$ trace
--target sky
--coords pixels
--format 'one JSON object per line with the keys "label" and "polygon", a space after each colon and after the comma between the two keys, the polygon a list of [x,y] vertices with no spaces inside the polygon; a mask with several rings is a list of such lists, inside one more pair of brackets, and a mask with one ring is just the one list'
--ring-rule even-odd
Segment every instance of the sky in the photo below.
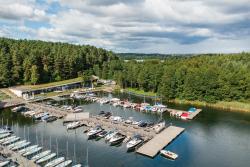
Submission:
{"label": "sky", "polygon": [[0,0],[0,37],[20,39],[36,39],[48,41],[55,41],[66,42],[75,44],[92,45],[117,52],[146,53],[163,53],[167,54],[190,53],[227,53],[244,52],[250,51],[250,0]]}

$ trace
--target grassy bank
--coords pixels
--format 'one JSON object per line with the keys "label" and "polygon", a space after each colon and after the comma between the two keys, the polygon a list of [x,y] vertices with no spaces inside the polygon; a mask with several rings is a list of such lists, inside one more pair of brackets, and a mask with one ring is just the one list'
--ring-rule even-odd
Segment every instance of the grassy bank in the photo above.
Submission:
{"label": "grassy bank", "polygon": [[153,92],[145,92],[144,90],[140,90],[135,88],[127,88],[122,90],[124,90],[124,92],[130,92],[134,94],[137,94],[141,96],[153,96],[157,95]]}
{"label": "grassy bank", "polygon": [[[242,102],[234,101],[230,102],[222,101],[215,103],[210,103],[199,101],[192,101],[177,99],[173,99],[175,100],[170,100],[169,102],[180,104],[188,104],[196,106],[202,106],[215,108],[220,109],[233,111],[250,112],[250,101],[248,102]],[[155,96],[155,93],[153,92],[146,92],[142,90],[140,90],[133,88],[128,88],[124,89],[124,92],[131,92],[140,96]]]}
{"label": "grassy bank", "polygon": [[176,99],[169,102],[172,102],[182,104],[189,104],[197,106],[204,106],[211,107],[219,109],[234,111],[249,112],[250,112],[250,102],[242,102],[234,101],[230,102],[222,101],[215,103],[209,103],[198,101],[192,101]]}

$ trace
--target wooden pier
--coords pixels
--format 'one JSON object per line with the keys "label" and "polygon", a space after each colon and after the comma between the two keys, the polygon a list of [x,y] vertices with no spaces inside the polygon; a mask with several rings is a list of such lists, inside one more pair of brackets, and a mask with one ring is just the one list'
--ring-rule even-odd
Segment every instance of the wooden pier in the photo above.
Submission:
{"label": "wooden pier", "polygon": [[13,151],[6,148],[7,147],[0,146],[0,153],[3,155],[5,155],[14,162],[17,162],[18,163],[20,167],[40,167],[40,166],[36,164],[32,161],[28,159]]}
{"label": "wooden pier", "polygon": [[184,128],[174,126],[170,126],[164,130],[146,143],[136,151],[137,153],[148,156],[152,158],[156,155],[158,154],[158,152],[166,146],[172,141],[179,135],[184,131]]}
{"label": "wooden pier", "polygon": [[18,98],[14,99],[7,99],[0,102],[0,109],[8,108],[13,107],[14,107],[25,104],[26,103],[22,100]]}
{"label": "wooden pier", "polygon": [[188,119],[192,120],[190,119],[192,119],[199,114],[202,110],[203,109],[196,109],[196,111],[195,112],[191,112],[188,117]]}
{"label": "wooden pier", "polygon": [[178,112],[179,113],[188,113],[188,115],[186,119],[191,120],[195,118],[202,110],[203,109],[196,109],[196,111],[192,112],[190,112],[182,110],[173,109],[167,108],[167,111],[171,114],[169,115],[176,116]]}

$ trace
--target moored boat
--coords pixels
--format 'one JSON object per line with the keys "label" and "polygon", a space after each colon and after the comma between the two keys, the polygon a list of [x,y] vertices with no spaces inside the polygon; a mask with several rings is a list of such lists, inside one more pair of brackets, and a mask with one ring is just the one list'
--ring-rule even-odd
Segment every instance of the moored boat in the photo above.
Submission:
{"label": "moored boat", "polygon": [[87,134],[87,135],[89,139],[94,137],[99,133],[103,131],[103,130],[100,126],[96,126],[95,128],[90,129],[88,133]]}
{"label": "moored boat", "polygon": [[23,154],[23,156],[28,156],[36,153],[42,150],[42,147],[39,147],[32,149]]}
{"label": "moored boat", "polygon": [[113,145],[121,143],[126,137],[126,136],[120,133],[115,134],[109,141],[111,146],[112,145]]}
{"label": "moored boat", "polygon": [[[72,162],[72,160],[69,160],[65,161],[57,165],[56,167],[65,167],[69,166]],[[76,167],[80,167],[82,166],[78,166]],[[76,166],[76,165],[75,164],[75,166]]]}
{"label": "moored boat", "polygon": [[0,162],[0,167],[3,167],[9,164],[11,162],[7,160],[8,161],[4,161]]}
{"label": "moored boat", "polygon": [[12,148],[10,149],[14,151],[15,151],[23,148],[29,145],[30,145],[31,142],[26,142],[24,143],[23,143],[19,145]]}
{"label": "moored boat", "polygon": [[134,148],[143,142],[143,138],[142,140],[141,136],[137,135],[135,135],[127,144],[126,146],[128,151],[131,150],[136,149]]}
{"label": "moored boat", "polygon": [[63,162],[65,159],[64,157],[60,157],[58,158],[57,158],[51,161],[44,166],[45,167],[53,167]]}
{"label": "moored boat", "polygon": [[170,151],[165,150],[161,150],[160,153],[161,155],[167,158],[174,160],[178,158],[178,155]]}
{"label": "moored boat", "polygon": [[45,156],[40,159],[37,160],[36,163],[39,164],[47,161],[55,157],[56,155],[56,153],[52,153],[50,154]]}
{"label": "moored boat", "polygon": [[30,146],[18,151],[18,153],[22,155],[23,154],[29,151],[38,147],[38,145],[33,145],[31,146]]}
{"label": "moored boat", "polygon": [[82,124],[78,121],[70,123],[67,125],[67,129],[74,129],[80,126]]}
{"label": "moored boat", "polygon": [[32,157],[32,158],[30,159],[35,161],[44,157],[50,154],[52,152],[49,150],[45,150],[47,151],[44,151]]}

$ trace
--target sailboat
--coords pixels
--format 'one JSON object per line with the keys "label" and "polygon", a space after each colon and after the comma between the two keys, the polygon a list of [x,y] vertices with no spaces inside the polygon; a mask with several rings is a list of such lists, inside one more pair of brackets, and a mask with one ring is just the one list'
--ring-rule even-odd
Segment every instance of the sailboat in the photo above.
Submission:
{"label": "sailboat", "polygon": [[9,149],[10,149],[23,143],[28,142],[25,140],[21,140],[23,141],[20,141],[13,143],[6,147]]}
{"label": "sailboat", "polygon": [[52,153],[42,158],[37,160],[36,163],[39,164],[47,161],[55,157],[56,157],[56,153]]}
{"label": "sailboat", "polygon": [[58,165],[55,167],[65,167],[69,166],[72,162],[72,160],[67,160]]}
{"label": "sailboat", "polygon": [[44,157],[50,154],[51,152],[51,150],[48,150],[44,151],[32,157],[32,158],[30,159],[35,161]]}
{"label": "sailboat", "polygon": [[36,153],[42,150],[42,147],[39,147],[32,149],[23,154],[23,156],[28,156]]}
{"label": "sailboat", "polygon": [[64,157],[60,157],[58,158],[57,158],[51,161],[44,166],[45,167],[53,167],[63,162],[65,159]]}
{"label": "sailboat", "polygon": [[7,137],[11,135],[10,133],[2,133],[4,134],[0,134],[0,139],[6,138]]}
{"label": "sailboat", "polygon": [[22,155],[23,154],[29,151],[38,147],[38,145],[34,145],[27,147],[19,151],[17,152]]}
{"label": "sailboat", "polygon": [[15,151],[23,148],[31,144],[31,142],[27,142],[23,143],[19,145],[12,148],[10,149],[14,151]]}
{"label": "sailboat", "polygon": [[12,138],[8,138],[10,139],[2,143],[2,145],[7,145],[18,141],[19,139],[20,141],[20,137],[13,136]]}

